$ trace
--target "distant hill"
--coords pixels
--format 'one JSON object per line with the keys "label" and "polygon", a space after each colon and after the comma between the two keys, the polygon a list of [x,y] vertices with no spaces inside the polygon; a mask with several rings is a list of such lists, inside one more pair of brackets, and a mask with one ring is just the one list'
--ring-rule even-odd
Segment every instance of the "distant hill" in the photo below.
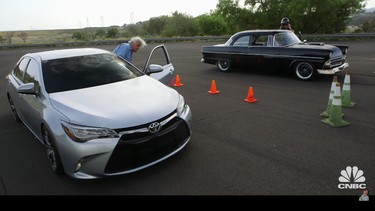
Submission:
{"label": "distant hill", "polygon": [[349,26],[359,26],[366,22],[367,21],[375,18],[375,8],[369,8],[371,9],[366,9],[365,12],[353,15],[352,18],[353,19],[349,22]]}

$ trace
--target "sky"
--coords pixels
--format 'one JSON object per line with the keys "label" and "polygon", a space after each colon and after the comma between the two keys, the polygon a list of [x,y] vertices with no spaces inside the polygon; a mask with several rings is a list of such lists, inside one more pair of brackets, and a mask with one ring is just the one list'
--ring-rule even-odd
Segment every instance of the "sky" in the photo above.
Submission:
{"label": "sky", "polygon": [[152,17],[157,17],[163,15],[170,15],[176,10],[182,13],[186,13],[195,17],[202,14],[207,13],[216,8],[217,0],[0,0],[0,31],[32,30],[47,29],[77,28],[106,26],[117,25],[121,26],[125,23],[128,24],[148,20]]}
{"label": "sky", "polygon": [[[0,0],[0,31],[42,30],[43,29],[66,29],[90,27],[96,27],[116,25],[122,26],[124,23],[128,24],[148,20],[152,17],[157,17],[163,15],[170,15],[175,11],[188,14],[194,17],[215,10],[218,0],[126,0]],[[370,8],[375,7],[375,0],[368,0],[366,8]]]}

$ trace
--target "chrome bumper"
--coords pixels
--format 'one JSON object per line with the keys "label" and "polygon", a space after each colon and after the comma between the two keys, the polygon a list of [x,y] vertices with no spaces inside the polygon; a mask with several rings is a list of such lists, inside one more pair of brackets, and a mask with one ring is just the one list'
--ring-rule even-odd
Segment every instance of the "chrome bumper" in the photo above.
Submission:
{"label": "chrome bumper", "polygon": [[320,74],[336,74],[334,73],[339,72],[349,67],[349,65],[347,62],[345,63],[340,66],[330,69],[319,69],[316,71]]}

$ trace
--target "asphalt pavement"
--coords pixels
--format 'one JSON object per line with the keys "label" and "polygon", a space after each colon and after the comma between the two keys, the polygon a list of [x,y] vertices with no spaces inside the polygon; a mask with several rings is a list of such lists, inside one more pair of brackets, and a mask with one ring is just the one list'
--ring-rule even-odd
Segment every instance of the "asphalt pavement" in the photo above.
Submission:
{"label": "asphalt pavement", "polygon": [[[5,94],[5,77],[11,70],[19,58],[26,53],[47,50],[52,48],[32,48],[5,50],[0,50],[0,85],[2,92],[0,96],[0,194],[15,195],[23,194],[30,195],[118,195],[155,195],[316,195],[361,195],[361,190],[342,190],[338,188],[341,171],[348,166],[356,166],[363,171],[368,189],[375,189],[375,68],[375,48],[373,41],[364,41],[342,42],[335,43],[349,45],[349,61],[352,81],[351,88],[352,101],[357,103],[355,108],[342,108],[345,115],[344,119],[352,124],[348,127],[334,128],[322,123],[320,115],[326,108],[332,80],[332,76],[320,76],[315,81],[304,82],[272,70],[262,71],[245,68],[237,69],[229,73],[218,72],[214,65],[201,63],[201,46],[212,45],[217,43],[186,42],[182,43],[166,43],[173,64],[184,86],[176,88],[185,98],[193,111],[192,132],[192,139],[185,149],[176,155],[154,166],[132,174],[97,180],[77,180],[64,176],[57,176],[50,169],[43,146],[39,143],[23,124],[14,122]],[[135,65],[142,68],[149,53],[156,44],[150,44],[132,57]],[[247,94],[249,87],[252,85],[257,103],[249,104],[243,101]],[[209,95],[211,80],[215,80],[220,94],[216,95]],[[113,50],[115,46],[92,46],[109,50]],[[343,83],[345,74],[338,73],[339,81]]]}

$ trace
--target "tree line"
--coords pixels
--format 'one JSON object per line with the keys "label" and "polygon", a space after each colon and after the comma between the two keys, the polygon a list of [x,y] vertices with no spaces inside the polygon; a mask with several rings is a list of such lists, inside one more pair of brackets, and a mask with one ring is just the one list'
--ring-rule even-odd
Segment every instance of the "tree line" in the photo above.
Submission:
{"label": "tree line", "polygon": [[[167,37],[190,36],[219,35],[228,35],[242,30],[259,29],[275,29],[280,27],[280,20],[284,17],[288,17],[291,21],[293,29],[306,33],[312,34],[317,33],[340,33],[345,31],[353,14],[362,12],[367,0],[331,0],[327,1],[315,0],[245,0],[242,4],[237,0],[219,0],[216,9],[206,14],[195,17],[175,11],[169,16],[162,16],[150,18],[148,21],[140,22],[133,24],[124,24],[122,32],[115,28],[108,29],[107,33],[102,33],[105,37],[109,38],[139,36],[150,37]],[[375,20],[370,20],[361,26],[363,27],[358,31],[371,32],[375,31]],[[81,39],[90,39],[86,31],[81,33],[85,34]]]}

